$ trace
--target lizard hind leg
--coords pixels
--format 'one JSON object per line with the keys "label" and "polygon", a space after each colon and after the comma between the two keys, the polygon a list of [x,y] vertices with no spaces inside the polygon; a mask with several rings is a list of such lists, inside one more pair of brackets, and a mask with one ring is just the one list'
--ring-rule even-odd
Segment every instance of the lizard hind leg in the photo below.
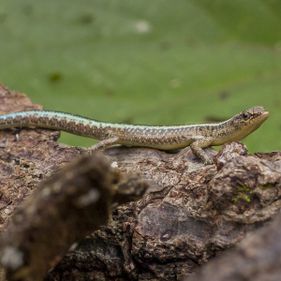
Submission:
{"label": "lizard hind leg", "polygon": [[101,150],[103,150],[115,144],[118,144],[119,138],[117,137],[113,137],[106,139],[102,140],[96,144],[88,148],[89,153],[92,154],[96,151]]}
{"label": "lizard hind leg", "polygon": [[204,148],[210,146],[212,142],[212,139],[208,138],[206,138],[202,139],[196,140],[190,144],[190,147],[195,156],[196,156],[201,159],[204,163],[208,165],[213,164],[213,161],[207,154],[203,149]]}

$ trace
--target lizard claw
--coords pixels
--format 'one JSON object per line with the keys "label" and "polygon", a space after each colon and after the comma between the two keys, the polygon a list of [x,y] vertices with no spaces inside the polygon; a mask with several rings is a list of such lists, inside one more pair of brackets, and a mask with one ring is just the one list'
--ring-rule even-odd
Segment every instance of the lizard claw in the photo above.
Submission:
{"label": "lizard claw", "polygon": [[204,164],[206,165],[210,165],[214,164],[214,161],[210,158],[209,157],[206,159],[204,159]]}

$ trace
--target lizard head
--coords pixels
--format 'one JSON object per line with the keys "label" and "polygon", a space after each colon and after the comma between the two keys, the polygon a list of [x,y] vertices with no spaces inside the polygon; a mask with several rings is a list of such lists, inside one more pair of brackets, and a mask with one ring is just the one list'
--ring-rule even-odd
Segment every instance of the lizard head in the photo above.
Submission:
{"label": "lizard head", "polygon": [[249,134],[255,130],[268,118],[269,114],[269,112],[264,109],[264,108],[260,106],[256,106],[249,109],[243,111],[233,117],[232,120],[234,127],[239,131],[238,138],[241,139],[245,137]]}

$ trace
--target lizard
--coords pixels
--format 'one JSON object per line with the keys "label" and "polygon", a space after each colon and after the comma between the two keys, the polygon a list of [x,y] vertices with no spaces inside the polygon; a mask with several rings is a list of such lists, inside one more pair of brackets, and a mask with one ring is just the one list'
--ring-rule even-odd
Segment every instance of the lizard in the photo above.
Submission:
{"label": "lizard", "polygon": [[109,147],[118,144],[128,146],[148,147],[163,150],[172,150],[184,148],[189,146],[194,154],[206,164],[213,164],[213,159],[210,158],[204,150],[205,147],[220,145],[234,141],[238,141],[244,138],[259,127],[269,116],[269,112],[260,106],[256,106],[243,111],[224,121],[215,123],[188,125],[162,126],[144,125],[136,125],[116,123],[102,122],[77,115],[62,112],[43,110],[33,110],[17,112],[0,115],[0,129],[23,128],[44,128],[63,131],[82,136],[93,138],[100,141],[89,150],[92,151]]}

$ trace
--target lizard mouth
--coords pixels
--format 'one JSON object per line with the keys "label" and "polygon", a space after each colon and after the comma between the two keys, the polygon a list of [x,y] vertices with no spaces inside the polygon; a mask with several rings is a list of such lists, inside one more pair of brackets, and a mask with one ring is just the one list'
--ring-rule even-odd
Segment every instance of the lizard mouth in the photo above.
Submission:
{"label": "lizard mouth", "polygon": [[269,112],[268,111],[264,111],[261,115],[260,117],[262,120],[266,120],[268,117],[269,116]]}
{"label": "lizard mouth", "polygon": [[256,118],[253,118],[252,122],[250,124],[250,128],[251,126],[250,132],[251,132],[260,127],[265,121],[269,116],[269,112],[267,111],[262,111],[264,112],[260,112]]}

